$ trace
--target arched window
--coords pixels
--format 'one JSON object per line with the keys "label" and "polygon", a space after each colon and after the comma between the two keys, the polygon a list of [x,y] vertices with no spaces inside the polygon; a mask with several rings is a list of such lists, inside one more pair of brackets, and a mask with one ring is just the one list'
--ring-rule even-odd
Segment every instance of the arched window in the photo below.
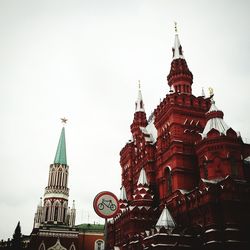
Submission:
{"label": "arched window", "polygon": [[104,250],[104,241],[99,239],[95,241],[95,246],[94,250]]}
{"label": "arched window", "polygon": [[62,169],[60,168],[59,167],[58,174],[57,186],[61,186],[62,173]]}
{"label": "arched window", "polygon": [[51,203],[48,199],[45,204],[45,221],[50,221],[51,206]]}
{"label": "arched window", "polygon": [[62,212],[62,222],[65,223],[66,221],[67,206],[67,202],[65,202],[63,203]]}
{"label": "arched window", "polygon": [[38,250],[46,250],[44,242],[42,242],[39,247]]}
{"label": "arched window", "polygon": [[59,221],[59,210],[60,204],[57,200],[54,204],[54,221]]}
{"label": "arched window", "polygon": [[45,221],[48,221],[48,219],[49,207],[46,207],[45,210]]}
{"label": "arched window", "polygon": [[164,173],[165,171],[164,176],[165,174],[166,188],[165,186],[166,190],[166,195],[170,194],[171,192],[172,194],[172,180],[171,169],[168,165],[168,167],[166,167]]}
{"label": "arched window", "polygon": [[76,250],[74,243],[72,243],[69,249],[70,250]]}
{"label": "arched window", "polygon": [[58,217],[58,206],[55,207],[54,217],[54,221],[57,221]]}

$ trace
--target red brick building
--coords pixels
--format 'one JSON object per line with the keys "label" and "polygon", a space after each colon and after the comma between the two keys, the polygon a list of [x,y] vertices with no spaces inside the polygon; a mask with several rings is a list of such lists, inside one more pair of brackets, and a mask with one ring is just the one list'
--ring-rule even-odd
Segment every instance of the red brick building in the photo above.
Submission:
{"label": "red brick building", "polygon": [[208,97],[206,97],[203,90],[201,96],[195,96],[192,92],[193,76],[184,57],[178,34],[176,34],[173,50],[173,58],[167,79],[170,90],[148,119],[145,112],[144,105],[140,88],[135,106],[134,118],[130,128],[132,136],[120,152],[120,162],[122,173],[122,184],[120,200],[121,210],[118,216],[109,222],[108,233],[108,243],[109,249],[229,249],[250,249],[250,233],[249,229],[250,219],[250,185],[249,181],[250,157],[250,145],[243,142],[241,136],[223,120],[224,113],[215,104],[215,100],[212,88]]}
{"label": "red brick building", "polygon": [[79,249],[94,250],[104,250],[104,225],[96,224],[80,224],[82,225],[78,225],[77,227],[79,231],[79,245],[82,247]]}

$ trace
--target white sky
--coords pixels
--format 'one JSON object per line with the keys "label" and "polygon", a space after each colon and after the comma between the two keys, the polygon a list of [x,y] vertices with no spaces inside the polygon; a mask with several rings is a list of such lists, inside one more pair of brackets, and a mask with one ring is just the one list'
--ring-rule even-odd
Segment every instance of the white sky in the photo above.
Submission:
{"label": "white sky", "polygon": [[67,155],[70,168],[69,180],[70,196],[70,207],[75,198],[77,211],[77,223],[92,222],[104,222],[95,215],[92,206],[93,197],[100,191],[109,190],[119,195],[120,178],[119,152],[130,137],[130,125],[133,119],[134,105],[137,95],[137,79],[141,80],[142,92],[148,116],[169,90],[166,80],[170,67],[174,37],[174,21],[178,21],[179,35],[188,65],[194,76],[193,93],[200,96],[202,86],[206,89],[210,86],[214,87],[216,106],[224,111],[226,123],[245,137],[250,139],[249,112],[250,104],[249,91],[250,69],[249,1],[217,1],[119,0],[45,0],[41,1],[29,0],[0,0],[0,148],[0,239],[11,237],[19,219],[23,234],[29,234],[32,230],[34,214],[40,197],[44,195],[44,189],[47,184],[49,165],[53,162],[61,129],[60,117],[66,117],[70,120],[66,128]]}

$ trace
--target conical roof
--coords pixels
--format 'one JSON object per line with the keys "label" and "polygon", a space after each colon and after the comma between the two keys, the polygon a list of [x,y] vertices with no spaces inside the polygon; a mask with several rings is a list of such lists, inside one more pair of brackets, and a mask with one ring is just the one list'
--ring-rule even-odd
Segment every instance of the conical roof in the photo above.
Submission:
{"label": "conical roof", "polygon": [[67,165],[66,148],[65,133],[65,129],[63,126],[61,133],[59,141],[57,148],[56,155],[55,154],[54,164],[63,164]]}
{"label": "conical roof", "polygon": [[175,40],[173,50],[173,59],[180,59],[178,58],[184,59],[182,48],[182,46],[181,46],[178,34],[175,34]]}
{"label": "conical roof", "polygon": [[175,228],[176,225],[173,218],[172,217],[169,211],[166,206],[166,204],[157,222],[156,227],[159,228],[164,227],[166,229],[171,229]]}
{"label": "conical roof", "polygon": [[139,85],[138,94],[137,101],[135,103],[135,112],[145,112],[143,100],[140,86],[140,82]]}
{"label": "conical roof", "polygon": [[120,190],[120,200],[123,201],[127,201],[127,197],[125,188],[122,184],[122,186]]}
{"label": "conical roof", "polygon": [[143,184],[141,185],[146,185],[144,184],[148,185],[148,183],[146,173],[144,168],[142,167],[141,171],[140,172],[139,178],[137,184],[138,185]]}
{"label": "conical roof", "polygon": [[193,76],[191,72],[188,67],[187,63],[184,57],[182,47],[179,38],[178,34],[176,32],[175,37],[174,45],[172,49],[173,53],[173,61],[172,59],[170,71],[167,77],[168,83],[169,86],[174,88],[176,92],[180,93],[191,94],[192,90],[191,86],[193,82]]}
{"label": "conical roof", "polygon": [[209,110],[206,115],[208,118],[208,120],[205,127],[203,132],[203,136],[206,136],[208,132],[214,129],[221,133],[222,134],[226,135],[227,130],[230,128],[225,122],[223,119],[223,112],[216,107],[215,102],[212,98],[211,101],[211,106]]}

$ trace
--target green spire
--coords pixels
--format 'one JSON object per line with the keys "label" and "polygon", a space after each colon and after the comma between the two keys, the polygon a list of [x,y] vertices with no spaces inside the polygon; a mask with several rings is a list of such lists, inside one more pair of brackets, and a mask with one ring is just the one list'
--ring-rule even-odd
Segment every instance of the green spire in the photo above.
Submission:
{"label": "green spire", "polygon": [[63,126],[61,133],[59,141],[57,148],[56,155],[55,154],[54,164],[63,164],[67,165],[66,150],[65,134],[65,130]]}

